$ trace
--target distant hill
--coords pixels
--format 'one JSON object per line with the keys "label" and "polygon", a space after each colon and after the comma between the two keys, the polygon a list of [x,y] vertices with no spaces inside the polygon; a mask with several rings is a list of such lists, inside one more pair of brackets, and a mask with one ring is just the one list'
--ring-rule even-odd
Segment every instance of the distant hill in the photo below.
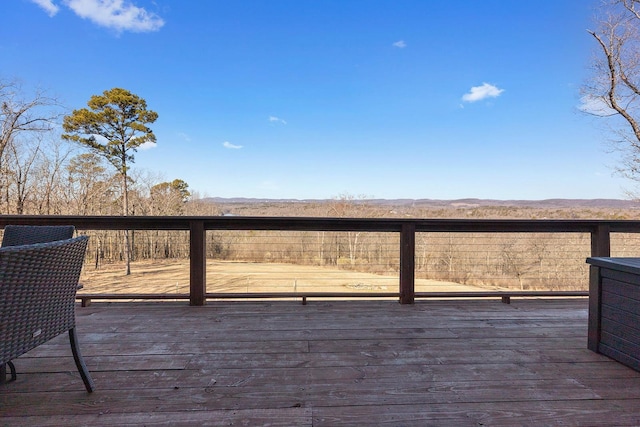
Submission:
{"label": "distant hill", "polygon": [[[640,201],[617,199],[555,199],[533,200],[502,200],[467,198],[465,199],[442,200],[436,199],[374,199],[354,200],[353,203],[363,203],[397,207],[408,206],[412,207],[453,208],[498,206],[507,207],[558,209],[581,208],[638,209],[640,205]],[[224,205],[239,204],[243,205],[273,203],[277,204],[314,203],[322,203],[331,202],[333,199],[274,199],[252,198],[229,198],[212,197],[203,199],[203,201]]]}

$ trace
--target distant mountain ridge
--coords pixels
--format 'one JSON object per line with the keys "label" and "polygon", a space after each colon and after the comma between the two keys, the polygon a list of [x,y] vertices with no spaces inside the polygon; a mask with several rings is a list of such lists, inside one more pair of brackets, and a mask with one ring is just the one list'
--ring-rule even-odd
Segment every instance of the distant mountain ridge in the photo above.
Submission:
{"label": "distant mountain ridge", "polygon": [[[389,206],[439,207],[470,207],[485,207],[496,206],[505,207],[554,208],[598,208],[629,209],[640,208],[640,202],[635,200],[615,199],[563,199],[559,198],[538,200],[508,200],[466,198],[449,200],[431,199],[354,199],[353,203],[365,203]],[[232,198],[210,197],[202,200],[218,204],[252,204],[275,203],[324,203],[333,201],[333,199],[279,199],[257,198]]]}

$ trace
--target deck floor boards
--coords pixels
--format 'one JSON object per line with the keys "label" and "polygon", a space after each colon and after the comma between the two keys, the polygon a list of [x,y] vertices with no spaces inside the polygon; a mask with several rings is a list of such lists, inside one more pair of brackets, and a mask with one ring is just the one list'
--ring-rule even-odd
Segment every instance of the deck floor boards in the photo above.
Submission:
{"label": "deck floor boards", "polygon": [[640,426],[640,373],[587,349],[587,301],[583,299],[513,299],[511,305],[495,300],[420,301],[407,307],[391,301],[308,301],[307,306],[295,301],[210,301],[206,307],[190,307],[180,302],[126,303],[96,303],[77,310],[77,326],[81,349],[98,389],[92,394],[86,393],[72,360],[67,336],[61,336],[17,359],[18,381],[0,385],[0,426],[40,425],[45,426],[153,426],[233,425],[306,426],[554,426]]}

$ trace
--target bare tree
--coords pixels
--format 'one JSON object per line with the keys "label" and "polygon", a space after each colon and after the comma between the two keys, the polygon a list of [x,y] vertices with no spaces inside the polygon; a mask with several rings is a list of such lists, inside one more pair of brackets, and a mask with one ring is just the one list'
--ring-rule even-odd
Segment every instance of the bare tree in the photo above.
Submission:
{"label": "bare tree", "polygon": [[65,171],[65,167],[72,152],[69,146],[64,144],[59,138],[57,139],[47,140],[43,141],[35,168],[34,172],[36,176],[37,184],[34,189],[34,214],[47,215],[69,213],[68,204],[64,203],[65,197],[65,187],[67,183],[64,178]]}
{"label": "bare tree", "polygon": [[187,183],[180,179],[176,179],[171,182],[162,182],[155,185],[150,188],[150,201],[153,209],[151,214],[159,215],[183,215],[185,204],[189,200],[190,196]]}
{"label": "bare tree", "polygon": [[27,202],[34,197],[31,197],[36,185],[33,169],[40,153],[40,141],[37,141],[32,145],[21,151],[17,149],[15,141],[11,140],[5,147],[5,152],[2,161],[3,166],[2,171],[5,179],[4,186],[4,195],[8,213],[14,213],[20,215],[28,213],[27,208]]}
{"label": "bare tree", "polygon": [[[364,217],[367,210],[367,206],[365,202],[365,197],[361,196],[359,201],[354,196],[347,194],[343,194],[333,200],[329,207],[331,215],[339,217]],[[350,265],[354,266],[356,262],[356,255],[361,235],[361,231],[347,231],[347,237]]]}
{"label": "bare tree", "polygon": [[112,209],[116,191],[113,188],[117,186],[116,177],[108,175],[100,157],[93,153],[84,153],[70,159],[66,167],[68,184],[67,189],[69,193],[68,198],[70,206],[70,210],[74,213],[80,215],[102,215],[113,214]]}
{"label": "bare tree", "polygon": [[25,96],[23,87],[17,80],[0,79],[0,160],[8,144],[22,134],[27,133],[31,134],[51,131],[60,117],[59,104],[56,99],[48,96],[43,90],[38,90],[30,96]]}
{"label": "bare tree", "polygon": [[597,29],[588,31],[597,43],[598,48],[593,63],[593,75],[583,88],[583,110],[595,115],[609,118],[614,137],[614,147],[623,154],[618,170],[625,176],[636,181],[640,180],[640,0],[603,0],[599,15],[596,19]]}

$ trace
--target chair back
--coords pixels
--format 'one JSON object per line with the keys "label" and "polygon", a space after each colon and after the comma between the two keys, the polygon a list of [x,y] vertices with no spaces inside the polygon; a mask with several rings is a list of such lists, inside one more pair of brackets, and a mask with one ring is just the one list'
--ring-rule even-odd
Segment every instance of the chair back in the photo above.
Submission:
{"label": "chair back", "polygon": [[28,245],[0,247],[0,365],[6,363],[54,337],[75,327],[75,297],[79,279],[85,256],[88,236],[80,236],[72,239]]}
{"label": "chair back", "polygon": [[5,225],[1,247],[49,242],[59,240],[64,240],[72,238],[75,230],[74,225],[52,226],[9,225]]}

